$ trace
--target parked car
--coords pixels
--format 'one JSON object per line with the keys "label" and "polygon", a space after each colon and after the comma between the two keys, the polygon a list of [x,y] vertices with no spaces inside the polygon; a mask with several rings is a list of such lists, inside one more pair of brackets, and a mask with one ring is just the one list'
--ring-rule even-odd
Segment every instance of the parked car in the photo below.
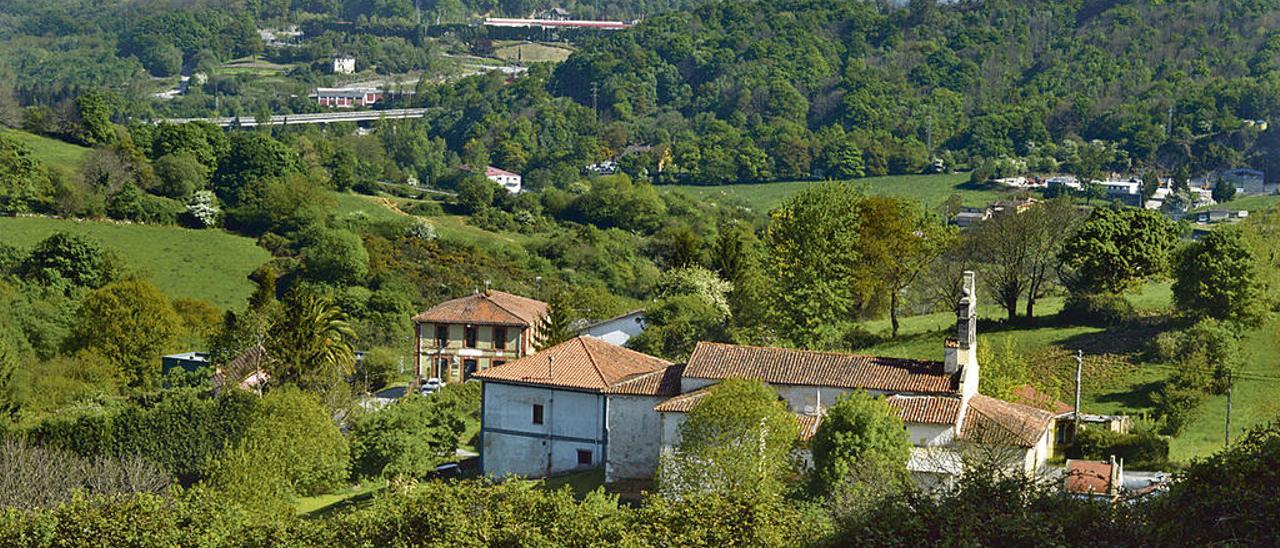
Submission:
{"label": "parked car", "polygon": [[442,479],[455,478],[461,475],[461,469],[457,463],[446,463],[436,467],[435,471],[429,474],[430,478]]}
{"label": "parked car", "polygon": [[423,382],[421,389],[421,393],[424,395],[428,395],[437,391],[444,387],[447,384],[439,378],[431,378]]}

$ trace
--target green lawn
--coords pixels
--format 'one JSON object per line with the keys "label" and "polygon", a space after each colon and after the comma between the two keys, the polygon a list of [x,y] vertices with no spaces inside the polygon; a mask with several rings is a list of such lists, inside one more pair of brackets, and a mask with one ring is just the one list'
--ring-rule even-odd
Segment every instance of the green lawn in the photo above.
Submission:
{"label": "green lawn", "polygon": [[[446,240],[466,243],[493,251],[524,253],[523,244],[529,242],[530,237],[522,234],[505,232],[493,232],[467,224],[466,216],[456,215],[442,215],[429,217],[418,217],[429,221],[435,227],[439,237]],[[350,193],[333,193],[339,204],[334,213],[339,216],[362,212],[373,220],[402,218],[408,214],[391,209],[392,204],[397,208],[406,207],[416,200],[392,196],[372,196]]]}
{"label": "green lawn", "polygon": [[31,148],[35,159],[50,167],[71,170],[77,169],[82,159],[90,149],[51,138],[37,135],[31,133],[4,128],[0,128],[0,135],[13,139]]}
{"label": "green lawn", "polygon": [[1255,195],[1242,197],[1220,204],[1198,208],[1194,211],[1199,211],[1219,209],[1258,211],[1264,210],[1274,206],[1280,203],[1280,195],[1271,194],[1273,195]]}
{"label": "green lawn", "polygon": [[387,487],[387,482],[382,479],[352,486],[330,493],[307,497],[302,497],[294,502],[294,507],[298,515],[309,517],[319,517],[356,504],[371,498],[379,491]]}
{"label": "green lawn", "polygon": [[557,490],[569,485],[576,498],[580,499],[596,489],[604,485],[604,471],[602,467],[588,470],[560,475],[540,480],[543,488],[549,490]]}
{"label": "green lawn", "polygon": [[[1168,375],[1170,365],[1144,362],[1143,352],[1159,330],[1148,328],[1107,328],[1058,324],[1052,317],[1062,306],[1062,298],[1044,299],[1038,306],[1039,323],[985,326],[979,333],[991,344],[1002,345],[1008,337],[1019,356],[1037,357],[1033,367],[1050,367],[1069,376],[1075,365],[1070,355],[1079,348],[1086,352],[1086,366],[1082,391],[1082,405],[1085,412],[1125,414],[1136,417],[1150,416],[1153,408],[1151,394]],[[1245,430],[1280,418],[1280,339],[1280,318],[1246,334],[1243,344],[1246,362],[1233,394],[1232,437],[1239,440]],[[871,354],[934,360],[942,360],[942,340],[954,327],[954,315],[945,312],[903,318],[900,337],[859,351]],[[1206,456],[1222,447],[1225,427],[1225,396],[1206,397],[1199,417],[1188,425],[1185,432],[1171,442],[1171,459],[1180,462]],[[1139,310],[1167,310],[1171,301],[1169,283],[1151,284],[1127,296]],[[980,317],[997,321],[1005,315],[997,306],[980,307]],[[874,332],[888,335],[889,326],[886,319],[865,324]],[[1058,396],[1069,403],[1071,386],[1062,386]]]}
{"label": "green lawn", "polygon": [[253,239],[218,230],[195,230],[171,226],[130,225],[96,221],[82,221],[41,218],[14,218],[0,217],[0,242],[27,248],[55,232],[62,231],[80,234],[96,239],[122,256],[130,270],[145,275],[171,297],[186,297],[209,300],[221,308],[241,307],[253,290],[253,284],[246,278],[251,272],[269,259],[269,253],[257,246]]}
{"label": "green lawn", "polygon": [[[932,208],[942,203],[953,194],[959,194],[966,205],[983,205],[1012,193],[994,186],[970,184],[968,173],[938,175],[910,175],[860,178],[854,182],[863,186],[870,195],[893,195],[913,198]],[[788,197],[810,185],[821,183],[806,181],[783,182],[710,186],[698,185],[664,185],[657,188],[664,191],[682,191],[699,200],[719,200],[745,204],[755,210],[765,211],[775,207]]]}

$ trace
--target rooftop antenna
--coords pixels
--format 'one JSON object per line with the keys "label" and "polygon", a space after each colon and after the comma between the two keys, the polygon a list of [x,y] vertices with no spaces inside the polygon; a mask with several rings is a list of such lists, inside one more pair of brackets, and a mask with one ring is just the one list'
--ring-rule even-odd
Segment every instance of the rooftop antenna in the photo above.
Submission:
{"label": "rooftop antenna", "polygon": [[554,356],[548,356],[547,363],[547,378],[550,379],[552,378],[552,367],[554,359]]}

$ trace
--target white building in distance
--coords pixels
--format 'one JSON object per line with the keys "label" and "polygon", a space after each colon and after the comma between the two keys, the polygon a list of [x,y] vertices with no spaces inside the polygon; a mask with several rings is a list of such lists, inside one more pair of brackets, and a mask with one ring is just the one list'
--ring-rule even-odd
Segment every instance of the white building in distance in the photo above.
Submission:
{"label": "white building in distance", "polygon": [[332,72],[335,74],[354,74],[356,71],[356,58],[349,56],[335,56],[332,61]]}

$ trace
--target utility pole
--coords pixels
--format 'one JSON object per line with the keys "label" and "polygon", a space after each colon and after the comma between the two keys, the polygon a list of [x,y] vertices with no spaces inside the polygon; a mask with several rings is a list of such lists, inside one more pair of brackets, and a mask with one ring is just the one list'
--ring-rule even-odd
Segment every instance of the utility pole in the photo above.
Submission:
{"label": "utility pole", "polygon": [[1229,448],[1230,444],[1231,415],[1232,409],[1232,402],[1233,380],[1229,375],[1228,380],[1229,384],[1227,389],[1226,400],[1226,421],[1224,446]]}
{"label": "utility pole", "polygon": [[926,135],[926,145],[930,163],[933,159],[932,134],[933,119],[932,112],[927,116]]}
{"label": "utility pole", "polygon": [[1079,430],[1081,418],[1080,408],[1081,404],[1081,394],[1083,355],[1083,349],[1078,349],[1075,357],[1076,361],[1075,382],[1075,397],[1074,422],[1072,434],[1072,444],[1074,440]]}
{"label": "utility pole", "polygon": [[593,116],[598,123],[598,82],[593,81],[591,87],[592,100],[593,108]]}

